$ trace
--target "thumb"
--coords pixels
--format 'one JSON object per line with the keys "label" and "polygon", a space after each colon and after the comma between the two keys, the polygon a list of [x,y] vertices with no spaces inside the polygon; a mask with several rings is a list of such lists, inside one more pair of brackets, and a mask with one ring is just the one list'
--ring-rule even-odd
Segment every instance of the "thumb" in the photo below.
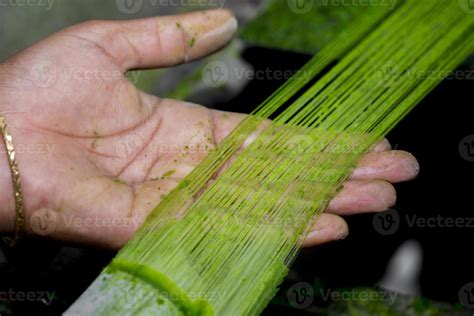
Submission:
{"label": "thumb", "polygon": [[178,15],[123,21],[89,21],[64,30],[59,34],[64,33],[80,37],[99,45],[124,70],[153,68],[171,66],[201,58],[217,50],[227,44],[233,36],[237,28],[237,21],[230,11],[222,9],[216,10],[200,11]]}

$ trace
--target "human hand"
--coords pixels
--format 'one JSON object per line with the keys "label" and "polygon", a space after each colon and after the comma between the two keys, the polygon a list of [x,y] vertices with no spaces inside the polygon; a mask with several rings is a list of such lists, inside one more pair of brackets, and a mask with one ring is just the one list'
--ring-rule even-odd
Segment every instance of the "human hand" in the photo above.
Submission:
{"label": "human hand", "polygon": [[[163,196],[170,191],[244,118],[243,114],[221,112],[185,102],[161,98],[139,91],[123,75],[129,70],[172,66],[200,58],[224,46],[232,37],[237,27],[236,19],[227,10],[213,10],[174,16],[125,21],[91,21],[65,29],[43,40],[0,64],[0,113],[5,116],[15,143],[22,179],[25,202],[28,233],[70,242],[108,247],[117,249],[124,245]],[[347,236],[347,225],[339,215],[381,211],[395,203],[395,191],[391,183],[408,180],[416,176],[418,169],[417,161],[407,152],[391,151],[388,142],[384,141],[363,159],[344,188],[331,202],[326,213],[321,216],[305,244],[311,246]],[[0,147],[0,231],[7,232],[12,230],[15,216],[10,174],[2,143]]]}

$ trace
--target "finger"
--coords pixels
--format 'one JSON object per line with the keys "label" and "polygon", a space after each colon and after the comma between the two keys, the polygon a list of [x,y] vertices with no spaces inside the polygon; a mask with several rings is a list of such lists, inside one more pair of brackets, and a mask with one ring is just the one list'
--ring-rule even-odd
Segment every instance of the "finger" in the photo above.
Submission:
{"label": "finger", "polygon": [[415,178],[419,172],[419,165],[415,157],[408,152],[400,151],[389,151],[385,152],[372,152],[367,154],[359,161],[358,165],[351,175],[351,180],[367,180],[376,179],[385,180],[394,183],[405,181]]}
{"label": "finger", "polygon": [[353,180],[345,183],[343,189],[333,198],[328,207],[327,212],[342,215],[346,215],[369,212],[376,212],[383,211],[394,205],[396,201],[396,192],[393,186],[389,182],[381,180]]}
{"label": "finger", "polygon": [[83,23],[63,32],[72,32],[95,43],[101,47],[125,70],[143,68],[150,68],[170,66],[197,59],[211,53],[224,46],[233,36],[237,28],[237,21],[231,12],[227,10],[221,9],[217,10],[201,11],[178,15],[123,21],[96,21]]}
{"label": "finger", "polygon": [[344,219],[339,216],[325,213],[320,215],[312,231],[307,237],[303,245],[306,247],[314,246],[329,242],[343,239],[347,237],[349,231],[348,226]]}
{"label": "finger", "polygon": [[386,139],[383,139],[383,140],[373,146],[371,150],[373,152],[382,152],[391,150],[391,146],[390,142]]}

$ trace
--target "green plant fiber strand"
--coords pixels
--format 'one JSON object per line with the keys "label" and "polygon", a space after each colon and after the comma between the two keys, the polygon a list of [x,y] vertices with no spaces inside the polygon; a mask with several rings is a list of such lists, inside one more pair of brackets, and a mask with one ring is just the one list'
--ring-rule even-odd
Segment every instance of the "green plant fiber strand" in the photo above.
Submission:
{"label": "green plant fiber strand", "polygon": [[[370,14],[354,23],[354,27],[326,46],[297,74],[236,128],[183,182],[160,203],[134,237],[65,315],[109,315],[114,313],[140,315],[258,315],[277,291],[309,230],[348,177],[359,159],[379,141],[451,71],[463,62],[474,50],[474,17],[461,9],[456,0],[406,0],[381,21],[378,14]],[[339,56],[344,56],[326,75],[309,87],[303,78],[313,78],[326,66]],[[232,156],[232,162],[213,183],[209,181]],[[246,139],[257,131],[256,139],[237,154]],[[265,120],[277,111],[281,113],[272,121]],[[286,108],[284,104],[299,93],[298,97]]]}

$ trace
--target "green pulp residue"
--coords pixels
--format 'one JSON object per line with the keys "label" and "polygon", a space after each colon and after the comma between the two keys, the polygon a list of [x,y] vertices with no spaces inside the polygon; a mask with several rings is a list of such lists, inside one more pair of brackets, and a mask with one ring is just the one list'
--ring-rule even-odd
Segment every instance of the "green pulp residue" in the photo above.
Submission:
{"label": "green pulp residue", "polygon": [[177,170],[170,170],[168,171],[162,175],[162,178],[168,178],[172,176],[176,171]]}
{"label": "green pulp residue", "polygon": [[194,37],[188,41],[188,47],[191,48],[193,47],[196,41],[196,38]]}
{"label": "green pulp residue", "polygon": [[108,266],[107,270],[112,273],[117,270],[129,274],[146,282],[158,290],[167,294],[166,297],[170,299],[185,315],[194,316],[213,316],[214,314],[211,305],[206,301],[201,299],[197,299],[193,301],[188,297],[187,293],[183,291],[172,281],[165,275],[147,266],[142,265],[122,260],[114,260]]}
{"label": "green pulp residue", "polygon": [[117,184],[127,184],[124,180],[117,178],[112,180],[114,181],[113,182]]}

